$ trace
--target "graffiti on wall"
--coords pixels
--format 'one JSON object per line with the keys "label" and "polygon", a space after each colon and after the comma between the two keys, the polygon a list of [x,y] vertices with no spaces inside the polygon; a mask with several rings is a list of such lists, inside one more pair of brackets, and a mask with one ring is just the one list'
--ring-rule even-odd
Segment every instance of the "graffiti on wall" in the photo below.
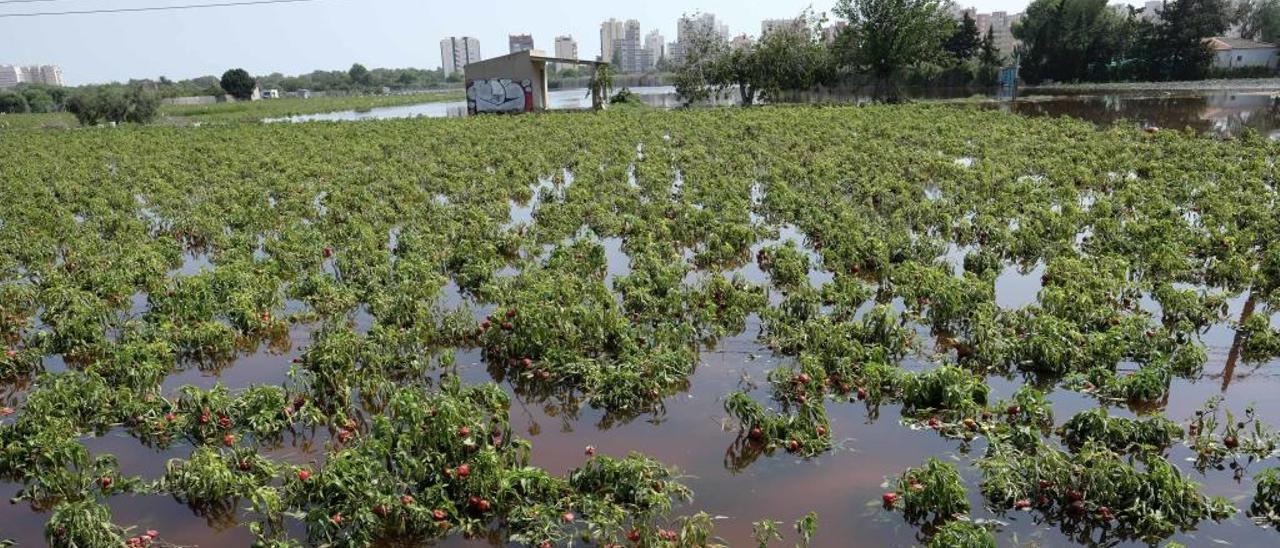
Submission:
{"label": "graffiti on wall", "polygon": [[494,78],[467,81],[466,90],[469,114],[488,113],[508,113],[529,112],[533,110],[533,92],[531,80],[525,80],[518,82],[508,78]]}

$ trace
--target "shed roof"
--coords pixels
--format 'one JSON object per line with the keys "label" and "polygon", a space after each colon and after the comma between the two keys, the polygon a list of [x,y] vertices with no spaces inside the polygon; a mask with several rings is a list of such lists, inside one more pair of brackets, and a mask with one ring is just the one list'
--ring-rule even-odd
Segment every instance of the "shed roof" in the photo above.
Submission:
{"label": "shed roof", "polygon": [[610,64],[607,62],[601,61],[563,58],[545,55],[541,50],[523,50],[470,63],[465,66],[469,66],[487,63],[494,61],[505,61],[515,57],[526,57],[532,62],[539,62],[569,64],[588,65],[600,66]]}
{"label": "shed roof", "polygon": [[1233,38],[1218,36],[1204,39],[1211,49],[1216,51],[1227,50],[1254,49],[1270,49],[1278,47],[1274,44],[1241,38]]}

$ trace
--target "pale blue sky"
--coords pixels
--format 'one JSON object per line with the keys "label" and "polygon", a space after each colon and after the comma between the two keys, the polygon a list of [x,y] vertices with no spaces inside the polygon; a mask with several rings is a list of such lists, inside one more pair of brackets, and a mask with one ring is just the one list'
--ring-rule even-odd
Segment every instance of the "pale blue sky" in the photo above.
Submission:
{"label": "pale blue sky", "polygon": [[[611,17],[640,20],[643,34],[658,27],[668,42],[674,40],[676,19],[683,13],[710,12],[729,25],[732,34],[759,34],[761,19],[791,17],[810,5],[817,11],[829,11],[835,0],[636,0],[628,3],[581,0],[519,1],[357,0],[323,0],[305,3],[160,12],[38,17],[0,18],[0,64],[59,64],[69,85],[165,75],[175,79],[214,74],[239,65],[255,74],[275,72],[294,74],[319,69],[344,69],[356,61],[371,67],[404,67],[437,68],[440,64],[439,39],[453,34],[478,37],[484,57],[507,53],[507,34],[532,33],[538,48],[551,52],[555,35],[570,34],[578,41],[580,57],[589,58],[599,54],[599,23]],[[0,14],[208,3],[214,0],[52,0],[26,3],[0,3]],[[1028,0],[971,0],[958,3],[975,6],[981,11],[1020,11]]]}

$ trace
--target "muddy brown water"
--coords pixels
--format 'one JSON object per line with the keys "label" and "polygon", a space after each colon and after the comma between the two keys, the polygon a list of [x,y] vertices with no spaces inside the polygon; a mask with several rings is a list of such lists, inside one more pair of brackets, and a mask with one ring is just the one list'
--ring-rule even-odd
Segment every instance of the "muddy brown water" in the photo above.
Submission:
{"label": "muddy brown water", "polygon": [[[898,405],[885,405],[874,411],[859,403],[827,402],[835,449],[814,459],[801,459],[783,452],[744,456],[735,445],[736,429],[723,412],[722,398],[736,389],[758,385],[750,394],[763,401],[767,399],[766,372],[789,359],[771,354],[756,341],[760,322],[753,315],[744,331],[706,348],[686,390],[666,399],[661,412],[619,421],[587,406],[569,409],[515,393],[508,381],[499,383],[513,396],[510,417],[514,431],[533,442],[532,464],[562,474],[585,462],[584,447],[593,445],[599,453],[618,456],[637,450],[680,469],[696,498],[679,512],[705,511],[716,517],[716,533],[731,546],[751,545],[752,521],[766,519],[781,520],[787,546],[797,540],[790,524],[813,509],[820,517],[814,546],[906,546],[922,542],[919,529],[878,505],[886,480],[932,456],[955,462],[962,470],[976,518],[996,521],[1001,546],[1066,546],[1114,543],[1106,538],[1073,539],[1054,526],[1038,523],[1036,513],[1014,512],[997,516],[985,510],[978,489],[982,476],[972,464],[986,449],[982,438],[967,444],[901,425]],[[1228,319],[1200,334],[1210,356],[1201,377],[1175,380],[1162,410],[1174,421],[1184,421],[1213,395],[1225,395],[1227,406],[1237,413],[1252,402],[1265,422],[1280,426],[1280,362],[1249,364],[1233,360],[1234,332],[1229,322],[1240,318],[1247,297],[1232,299]],[[253,540],[242,520],[247,501],[230,508],[195,510],[165,495],[111,497],[107,502],[118,525],[159,530],[167,543],[198,546],[243,546]],[[1277,545],[1280,533],[1257,526],[1244,515],[1253,491],[1252,474],[1277,464],[1275,457],[1249,465],[1238,480],[1232,469],[1197,471],[1190,465],[1191,451],[1177,444],[1168,455],[1184,474],[1203,484],[1205,494],[1229,497],[1241,511],[1224,522],[1203,521],[1198,530],[1176,534],[1172,539],[1189,546],[1225,545],[1250,546]],[[263,346],[219,368],[184,367],[170,375],[163,387],[170,394],[186,383],[208,388],[219,381],[233,388],[285,381],[291,361],[311,339],[312,326],[292,326],[287,348]],[[168,459],[186,457],[192,448],[180,443],[166,449],[149,448],[120,429],[82,440],[93,455],[112,453],[121,460],[122,473],[157,479]],[[42,545],[47,512],[22,504],[0,504],[0,536],[26,546]],[[1040,266],[1021,271],[1009,265],[996,282],[996,302],[1006,309],[1034,303],[1040,287]],[[295,463],[320,462],[329,434],[323,430],[290,433],[266,452],[273,458]],[[1079,411],[1098,406],[1095,399],[1076,392],[1054,389],[1049,394],[1058,425]],[[455,374],[472,383],[494,381],[478,350],[459,349]],[[626,274],[630,268],[619,239],[604,240],[610,277]],[[1010,396],[1022,383],[1022,378],[989,377],[994,399]],[[469,304],[481,316],[486,309],[468,301],[451,281],[440,304],[447,307]],[[184,275],[215,266],[205,256],[191,256],[175,274]],[[752,248],[789,240],[804,245],[803,233],[780,226],[779,235]],[[528,221],[535,204],[512,204],[513,222]],[[767,283],[767,277],[752,263],[738,271],[753,282]],[[0,397],[8,406],[21,399],[22,389],[0,386]],[[830,274],[815,267],[809,281],[817,286],[830,281]],[[929,367],[927,355],[905,359],[904,368]],[[1052,100],[1044,100],[1030,114],[1071,114],[1051,111]],[[445,545],[488,543],[454,536],[439,543]],[[0,496],[11,498],[20,486],[0,482]],[[352,319],[362,331],[372,318],[356,312]],[[67,367],[53,355],[45,360],[50,371]],[[296,539],[306,535],[300,522],[287,523]],[[1113,406],[1112,414],[1134,416],[1133,410]],[[145,298],[135,299],[135,308],[145,307]],[[953,250],[948,259],[964,257]]]}

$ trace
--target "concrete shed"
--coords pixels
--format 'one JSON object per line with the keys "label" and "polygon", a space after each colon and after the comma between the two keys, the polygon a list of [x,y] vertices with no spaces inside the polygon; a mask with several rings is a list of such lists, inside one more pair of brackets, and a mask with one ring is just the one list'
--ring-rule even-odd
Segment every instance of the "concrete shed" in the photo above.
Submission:
{"label": "concrete shed", "polygon": [[1220,69],[1229,69],[1251,67],[1259,67],[1276,68],[1280,55],[1280,49],[1274,44],[1239,38],[1217,37],[1205,38],[1205,43],[1213,53],[1212,67]]}
{"label": "concrete shed", "polygon": [[468,64],[464,68],[468,114],[536,112],[547,109],[547,63],[566,65],[571,64],[598,66],[608,63],[551,57],[538,50],[525,50]]}

